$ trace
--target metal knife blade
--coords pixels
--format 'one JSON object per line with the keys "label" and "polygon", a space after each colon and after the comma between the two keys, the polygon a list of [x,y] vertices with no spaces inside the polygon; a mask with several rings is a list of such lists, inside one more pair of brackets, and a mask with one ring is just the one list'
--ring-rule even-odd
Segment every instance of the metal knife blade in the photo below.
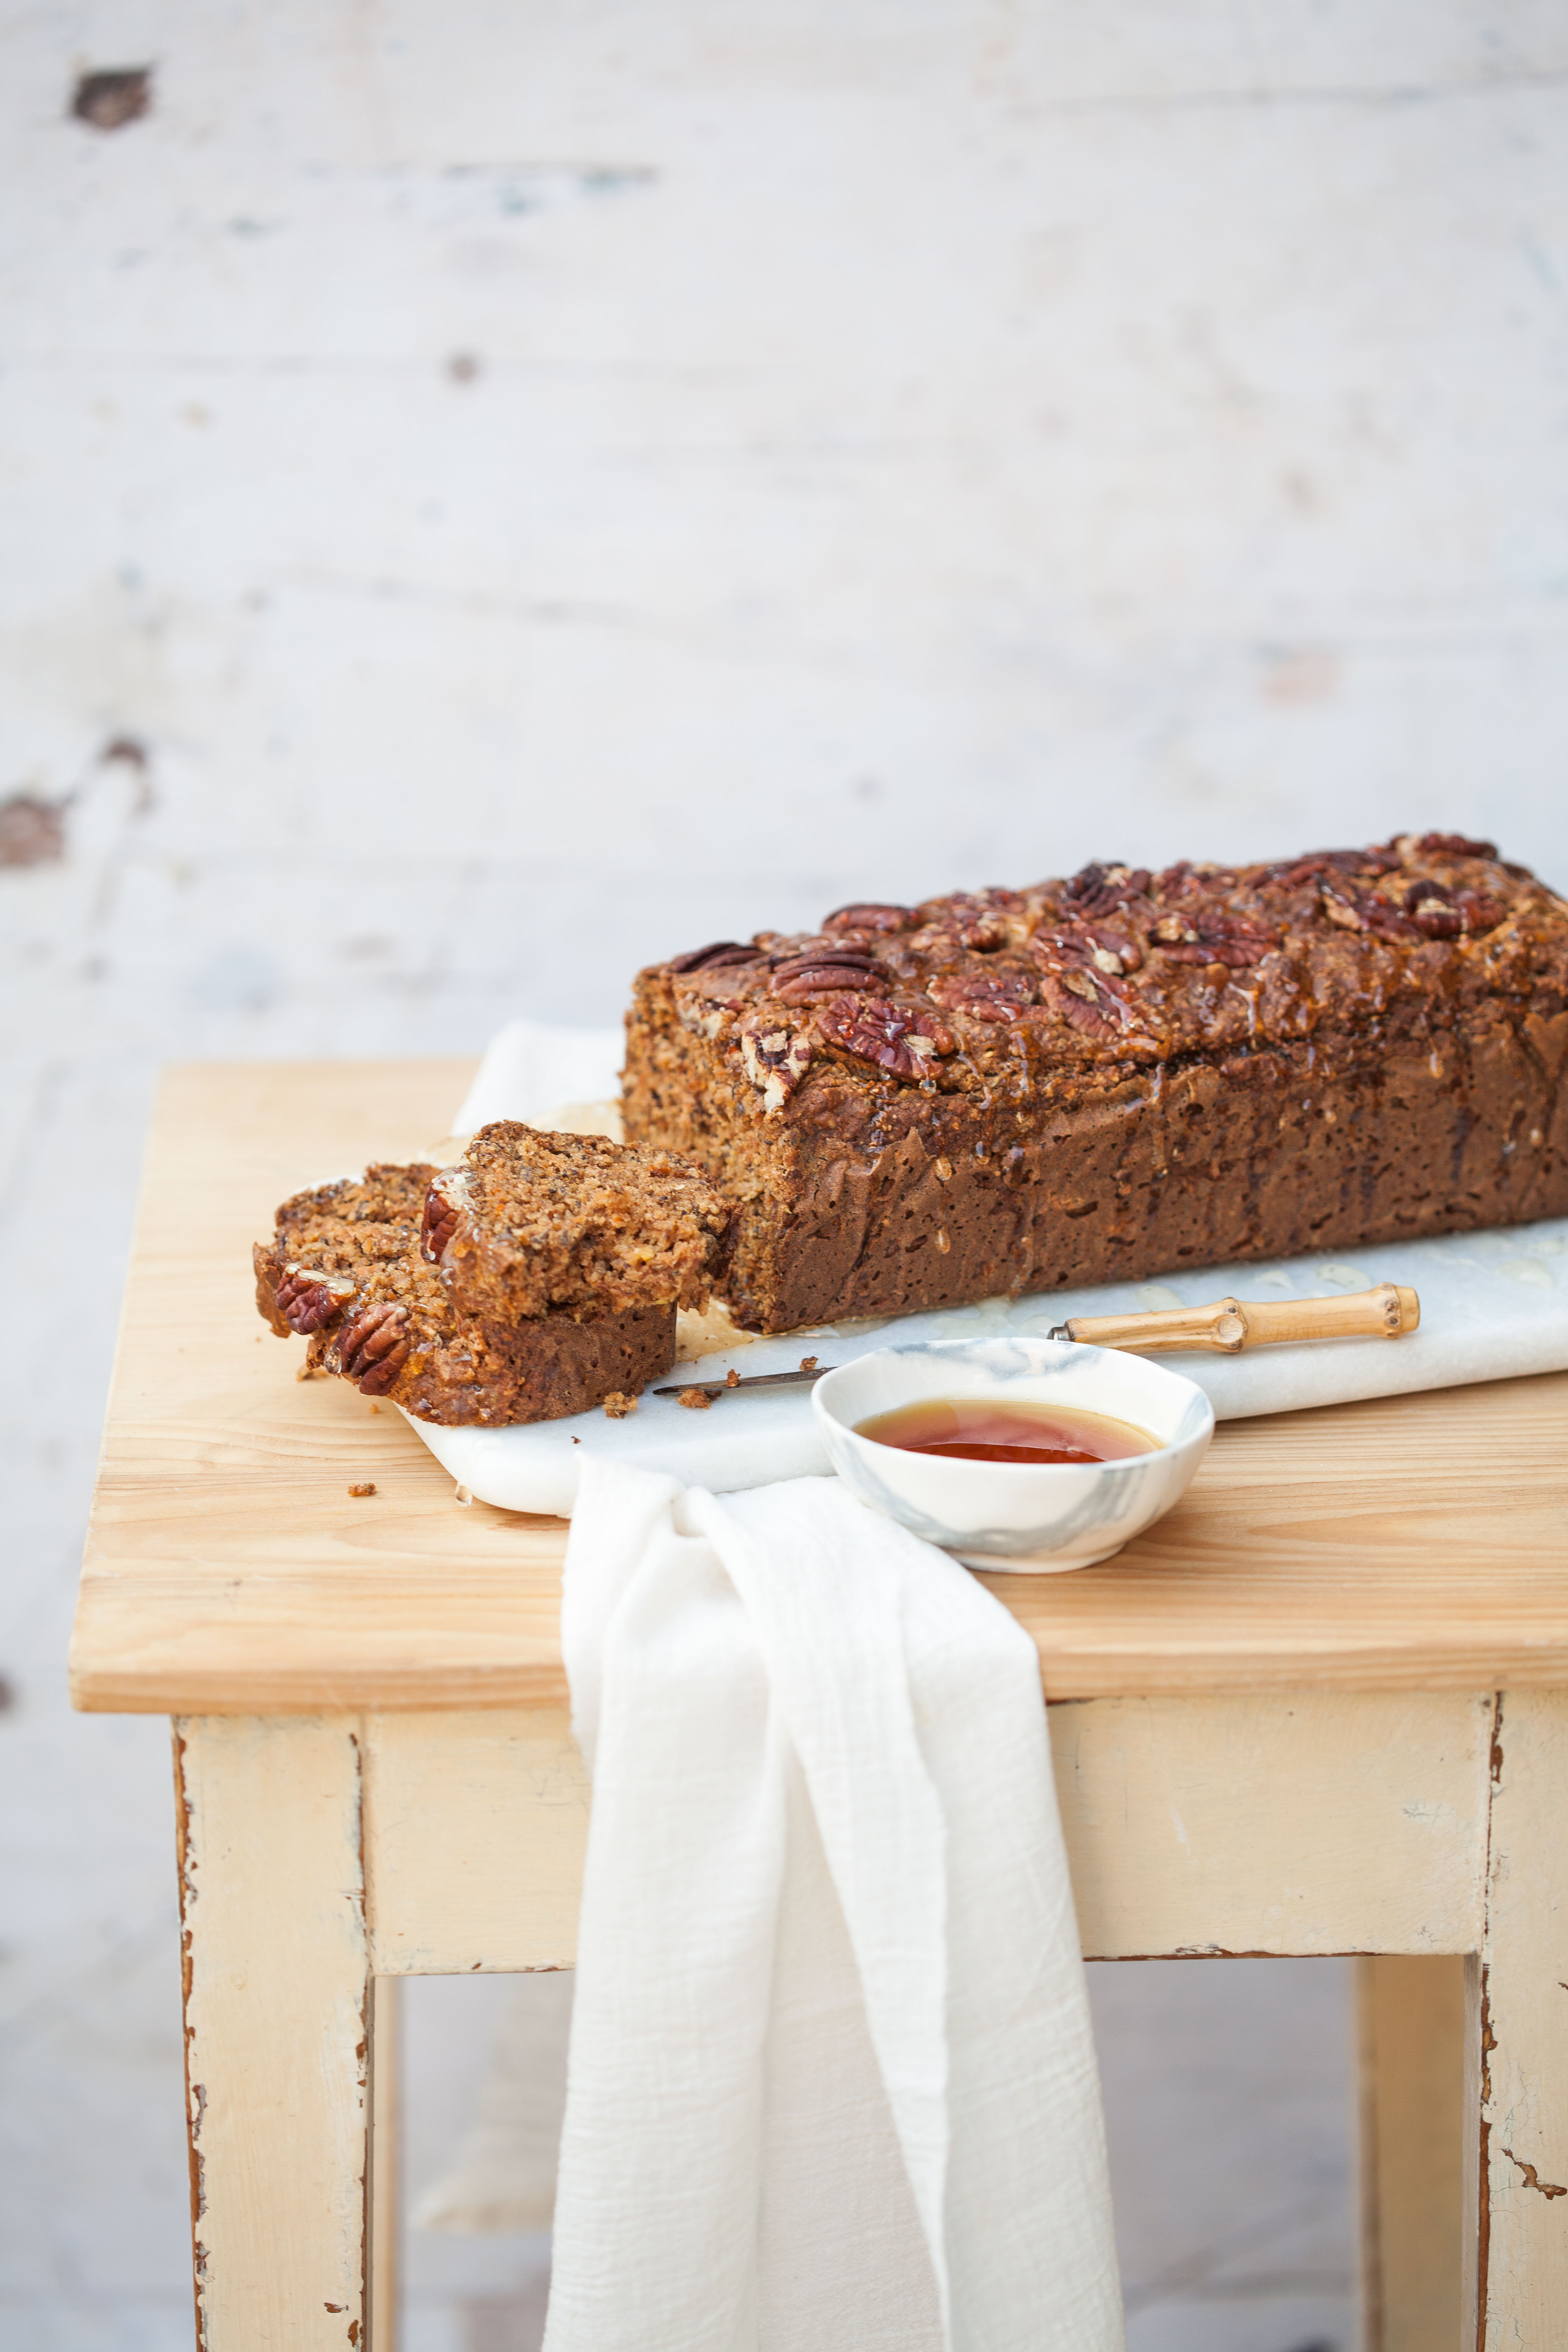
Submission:
{"label": "metal knife blade", "polygon": [[727,1394],[735,1390],[788,1386],[808,1386],[834,1367],[819,1364],[816,1359],[806,1359],[796,1370],[773,1374],[735,1377],[716,1381],[696,1382],[658,1388],[652,1392],[660,1396],[679,1397],[688,1393],[703,1393],[711,1398]]}

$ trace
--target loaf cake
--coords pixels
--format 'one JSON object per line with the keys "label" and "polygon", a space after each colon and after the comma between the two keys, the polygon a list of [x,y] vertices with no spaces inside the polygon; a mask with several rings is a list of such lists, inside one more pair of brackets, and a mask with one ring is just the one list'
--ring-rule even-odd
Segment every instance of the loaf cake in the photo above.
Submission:
{"label": "loaf cake", "polygon": [[[333,1373],[433,1423],[501,1424],[556,1418],[603,1404],[618,1411],[674,1361],[676,1303],[706,1304],[708,1269],[720,1265],[730,1212],[710,1183],[662,1153],[623,1152],[595,1139],[540,1135],[507,1125],[482,1130],[459,1171],[426,1164],[372,1166],[363,1175],[297,1195],[279,1209],[274,1240],[254,1250],[258,1309],[276,1332],[308,1337],[306,1370]],[[499,1221],[499,1206],[521,1214],[529,1167],[548,1169],[543,1186],[555,1206],[536,1220],[544,1240],[531,1282],[519,1272],[527,1234]],[[445,1264],[459,1225],[472,1246],[451,1271]],[[622,1163],[618,1229],[609,1159]],[[453,1212],[467,1173],[484,1178]]]}
{"label": "loaf cake", "polygon": [[812,934],[716,942],[643,971],[629,1018],[623,1115],[629,1140],[670,1150],[706,1169],[737,1206],[727,1298],[738,1322],[765,1331],[1270,1255],[1357,1247],[1568,1212],[1568,907],[1522,866],[1500,861],[1491,844],[1434,832],[1258,866],[1088,866],[1069,879],[954,894],[911,907],[868,903],[839,908]]}

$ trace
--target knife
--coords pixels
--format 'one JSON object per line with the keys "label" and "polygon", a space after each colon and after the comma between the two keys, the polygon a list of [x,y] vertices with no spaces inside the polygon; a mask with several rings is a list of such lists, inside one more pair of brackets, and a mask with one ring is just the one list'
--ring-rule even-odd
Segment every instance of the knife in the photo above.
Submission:
{"label": "knife", "polygon": [[1242,1302],[1231,1297],[1205,1306],[1071,1319],[1047,1332],[1049,1339],[1152,1353],[1190,1349],[1235,1354],[1254,1346],[1363,1337],[1397,1339],[1416,1329],[1421,1315],[1415,1290],[1385,1282],[1364,1292],[1285,1301]]}
{"label": "knife", "polygon": [[[1235,1354],[1255,1346],[1364,1337],[1397,1339],[1417,1329],[1420,1318],[1419,1297],[1414,1288],[1384,1283],[1366,1291],[1286,1301],[1242,1302],[1231,1297],[1207,1305],[1095,1318],[1076,1318],[1047,1330],[1048,1339],[1152,1353],[1188,1349]],[[809,1385],[832,1368],[808,1357],[795,1371],[742,1377],[732,1371],[722,1381],[658,1388],[656,1395],[710,1402],[731,1390]]]}
{"label": "knife", "polygon": [[834,1367],[820,1364],[816,1357],[804,1359],[796,1370],[766,1375],[740,1376],[732,1371],[725,1378],[716,1381],[662,1387],[652,1391],[655,1395],[670,1396],[681,1400],[701,1396],[710,1403],[714,1398],[733,1390],[791,1386],[809,1386]]}

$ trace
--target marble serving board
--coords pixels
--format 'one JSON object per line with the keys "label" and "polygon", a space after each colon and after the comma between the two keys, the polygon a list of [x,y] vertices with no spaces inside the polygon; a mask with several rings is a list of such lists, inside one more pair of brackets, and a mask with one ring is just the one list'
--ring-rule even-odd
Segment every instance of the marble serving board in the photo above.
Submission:
{"label": "marble serving board", "polygon": [[[895,1318],[821,1326],[781,1338],[757,1339],[735,1330],[721,1315],[681,1318],[681,1360],[669,1379],[689,1381],[794,1369],[809,1354],[828,1367],[880,1346],[1020,1333],[1041,1335],[1070,1317],[1201,1303],[1231,1295],[1265,1301],[1347,1292],[1388,1280],[1415,1287],[1423,1305],[1420,1330],[1396,1341],[1371,1339],[1273,1348],[1230,1358],[1192,1351],[1162,1360],[1204,1386],[1222,1420],[1568,1368],[1568,1218],[1378,1248],[1350,1258],[1311,1257],[1206,1268],[1154,1282],[1040,1294]],[[828,1470],[805,1389],[727,1394],[704,1412],[646,1392],[632,1415],[616,1422],[598,1411],[554,1422],[497,1429],[448,1429],[413,1420],[411,1424],[461,1487],[488,1503],[519,1511],[570,1515],[584,1453],[592,1450],[721,1492]]]}

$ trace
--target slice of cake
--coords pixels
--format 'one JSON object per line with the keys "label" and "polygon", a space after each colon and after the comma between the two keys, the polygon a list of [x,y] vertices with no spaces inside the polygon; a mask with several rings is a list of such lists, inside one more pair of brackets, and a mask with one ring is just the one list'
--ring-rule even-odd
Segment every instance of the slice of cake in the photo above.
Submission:
{"label": "slice of cake", "polygon": [[439,1267],[454,1298],[469,1311],[513,1321],[558,1308],[598,1312],[661,1305],[701,1310],[722,1265],[733,1212],[708,1175],[661,1148],[626,1148],[600,1137],[542,1131],[511,1120],[481,1129],[458,1166],[433,1175],[424,1213],[426,1255]]}
{"label": "slice of cake", "polygon": [[[558,1150],[537,1155],[550,1180],[529,1230],[539,1233],[539,1261],[530,1272],[523,1230],[492,1220],[489,1170],[498,1169],[495,1199],[521,1212],[528,1145],[488,1145],[479,1157],[479,1185],[443,1234],[448,1197],[471,1172],[424,1164],[372,1166],[364,1175],[297,1195],[279,1209],[274,1241],[255,1249],[258,1307],[276,1332],[308,1337],[307,1370],[332,1373],[439,1424],[502,1424],[563,1417],[605,1403],[621,1410],[674,1361],[676,1302],[707,1303],[706,1261],[719,1262],[730,1213],[709,1182],[661,1153],[625,1153],[597,1139],[490,1129],[486,1137],[513,1132]],[[443,1261],[459,1224],[470,1245],[451,1274]],[[631,1162],[619,1194],[610,1178],[615,1158]],[[658,1222],[659,1184],[668,1186],[669,1210]]]}

